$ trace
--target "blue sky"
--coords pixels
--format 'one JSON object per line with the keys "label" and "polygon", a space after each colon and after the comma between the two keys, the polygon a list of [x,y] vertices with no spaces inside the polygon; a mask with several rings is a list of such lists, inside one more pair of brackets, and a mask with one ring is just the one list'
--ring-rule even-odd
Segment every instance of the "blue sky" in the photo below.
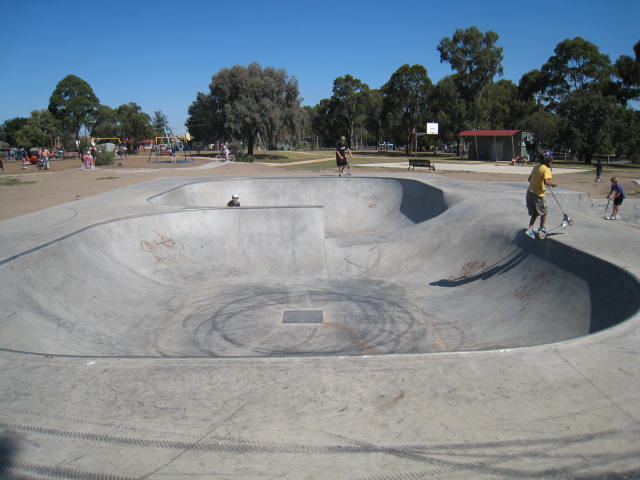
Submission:
{"label": "blue sky", "polygon": [[452,72],[447,64],[441,64],[436,46],[443,37],[451,37],[456,29],[475,25],[482,31],[493,30],[499,34],[498,45],[504,48],[503,77],[518,82],[523,74],[544,64],[560,41],[582,35],[615,61],[621,54],[633,56],[632,46],[640,39],[640,0],[442,1],[423,0],[361,1],[220,0],[216,1],[181,0],[86,2],[72,0],[0,0],[3,15],[0,48],[0,122],[19,116],[28,117],[32,110],[47,108],[49,99],[57,83],[69,73],[88,81],[101,103],[113,107],[134,101],[148,114],[161,109],[167,116],[175,134],[184,134],[187,109],[199,91],[206,92],[212,75],[223,68],[257,62],[266,67],[284,68],[290,76],[297,77],[303,105],[314,105],[331,95],[334,78],[350,74],[376,89],[383,85],[402,64],[424,64],[433,83]]}

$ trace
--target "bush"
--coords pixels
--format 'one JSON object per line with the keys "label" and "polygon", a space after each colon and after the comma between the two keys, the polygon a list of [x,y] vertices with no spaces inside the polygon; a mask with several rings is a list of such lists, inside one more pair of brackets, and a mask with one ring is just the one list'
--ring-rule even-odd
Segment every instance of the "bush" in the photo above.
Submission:
{"label": "bush", "polygon": [[98,152],[95,163],[97,165],[95,166],[113,165],[115,156],[114,152]]}
{"label": "bush", "polygon": [[244,146],[240,143],[231,142],[229,145],[230,152],[237,158],[241,157],[245,155],[245,151]]}

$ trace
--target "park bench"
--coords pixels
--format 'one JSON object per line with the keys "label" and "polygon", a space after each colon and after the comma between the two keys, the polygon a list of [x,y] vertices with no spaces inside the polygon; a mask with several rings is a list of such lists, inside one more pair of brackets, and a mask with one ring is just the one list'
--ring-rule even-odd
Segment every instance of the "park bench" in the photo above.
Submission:
{"label": "park bench", "polygon": [[409,159],[409,170],[413,169],[414,171],[416,166],[419,167],[426,167],[431,170],[435,171],[435,163],[431,162],[430,160],[424,159]]}

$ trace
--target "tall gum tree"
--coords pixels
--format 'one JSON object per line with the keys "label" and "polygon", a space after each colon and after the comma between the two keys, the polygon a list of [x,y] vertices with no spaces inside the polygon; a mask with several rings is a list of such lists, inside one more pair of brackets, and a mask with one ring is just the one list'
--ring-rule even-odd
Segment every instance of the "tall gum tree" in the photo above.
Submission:
{"label": "tall gum tree", "polygon": [[574,92],[584,88],[602,88],[607,85],[613,73],[613,69],[609,57],[601,53],[596,45],[580,37],[572,39],[567,39],[559,43],[554,50],[554,55],[542,66],[541,71],[544,77],[542,84],[544,91],[544,99],[549,105],[552,110],[565,101]]}
{"label": "tall gum tree", "polygon": [[495,32],[490,30],[483,34],[477,27],[473,26],[464,30],[459,28],[451,38],[446,37],[441,40],[437,48],[440,53],[440,61],[449,63],[452,69],[458,73],[455,78],[458,83],[462,96],[465,100],[470,113],[468,120],[472,128],[477,128],[479,120],[480,102],[486,87],[497,76],[502,75],[503,71],[501,64],[503,57],[502,53],[503,49],[495,44],[500,36]]}
{"label": "tall gum tree", "polygon": [[355,128],[357,119],[365,114],[367,110],[367,100],[366,93],[369,89],[368,85],[359,79],[348,74],[343,77],[339,77],[334,80],[333,87],[333,94],[330,100],[330,113],[332,121],[338,132],[344,132],[338,135],[345,135],[350,145],[353,141]]}
{"label": "tall gum tree", "polygon": [[595,154],[610,153],[615,135],[616,117],[620,116],[622,107],[615,91],[612,91],[614,69],[608,56],[600,52],[597,46],[580,37],[561,41],[554,49],[554,53],[542,67],[541,71],[544,76],[544,98],[548,109],[561,117],[559,139],[564,147],[577,151],[586,164],[590,164]]}
{"label": "tall gum tree", "polygon": [[237,65],[231,68],[222,69],[213,76],[209,86],[209,101],[205,103],[201,97],[198,106],[206,105],[210,110],[213,123],[222,125],[224,134],[232,138],[241,139],[246,145],[248,155],[253,155],[258,134],[262,133],[267,136],[269,143],[275,143],[278,138],[292,133],[294,121],[300,117],[296,114],[301,102],[296,77],[289,77],[284,69],[277,70],[271,67],[263,68],[257,63],[253,63],[246,67]]}
{"label": "tall gum tree", "polygon": [[412,155],[414,146],[416,133],[421,125],[426,125],[426,118],[429,98],[431,93],[432,83],[424,66],[416,64],[412,66],[405,64],[393,73],[388,82],[379,89],[383,95],[383,114],[391,131],[407,145],[407,152]]}
{"label": "tall gum tree", "polygon": [[50,98],[48,109],[57,119],[61,121],[63,126],[68,133],[78,140],[81,125],[88,125],[97,111],[99,102],[90,85],[82,79],[74,75],[68,75],[58,83]]}

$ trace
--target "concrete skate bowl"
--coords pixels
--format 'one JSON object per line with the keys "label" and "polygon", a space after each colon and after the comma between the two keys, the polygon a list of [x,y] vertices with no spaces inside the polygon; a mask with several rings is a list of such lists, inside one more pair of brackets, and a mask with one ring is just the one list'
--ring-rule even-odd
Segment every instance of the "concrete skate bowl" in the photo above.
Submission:
{"label": "concrete skate bowl", "polygon": [[[555,242],[525,242],[512,222],[496,220],[483,230],[490,218],[470,200],[456,198],[426,184],[412,180],[319,178],[315,179],[243,179],[191,183],[152,198],[151,202],[185,206],[184,210],[133,216],[92,225],[0,262],[2,318],[0,325],[0,349],[53,355],[149,357],[239,357],[317,355],[405,354],[518,347],[567,340],[606,329],[632,316],[639,309],[640,287],[636,278],[618,267]],[[233,191],[240,193],[243,208],[216,207],[226,202]]]}

